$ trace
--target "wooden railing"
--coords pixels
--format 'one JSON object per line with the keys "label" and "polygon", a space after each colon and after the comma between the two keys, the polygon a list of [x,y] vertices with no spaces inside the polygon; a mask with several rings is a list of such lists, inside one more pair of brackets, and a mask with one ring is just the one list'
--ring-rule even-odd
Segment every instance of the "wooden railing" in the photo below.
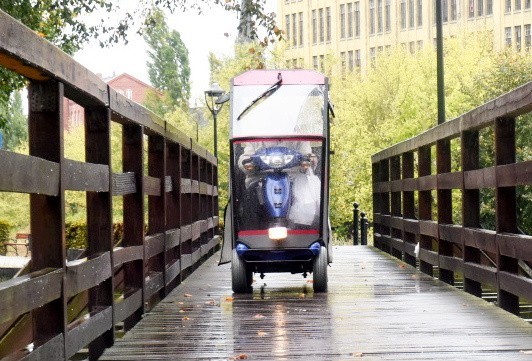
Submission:
{"label": "wooden railing", "polygon": [[[218,247],[217,159],[189,138],[142,107],[121,95],[77,62],[0,10],[0,65],[25,76],[29,83],[29,155],[0,151],[0,191],[30,194],[29,218],[31,229],[31,260],[29,273],[0,284],[0,360],[66,360],[87,347],[91,359],[97,359],[106,347],[112,345],[117,331],[128,330],[155,304],[175,287]],[[68,262],[65,241],[65,191],[86,192],[87,222],[87,246],[85,258]],[[64,157],[64,121],[63,106],[67,97],[85,108],[85,162],[73,161]],[[112,122],[122,128],[122,173],[112,173],[110,135]],[[118,248],[112,241],[113,202],[118,196],[123,198],[123,240]]]}
{"label": "wooden railing", "polygon": [[[415,137],[373,155],[374,245],[416,266],[416,246],[419,242],[419,268],[430,276],[438,269],[438,277],[449,284],[463,278],[465,291],[481,296],[483,288],[497,291],[499,306],[515,314],[519,313],[519,299],[532,300],[532,282],[529,271],[532,264],[532,238],[519,230],[516,188],[532,185],[532,159],[518,161],[516,157],[516,129],[530,128],[530,117],[518,120],[526,123],[516,128],[516,118],[532,111],[532,83],[528,83],[457,118],[435,127]],[[481,228],[481,207],[493,207],[495,228],[490,230]],[[480,143],[495,154],[493,164],[481,162]],[[484,203],[482,192],[492,193],[493,205]],[[532,148],[532,140],[528,139],[527,148]],[[491,131],[493,141],[487,142]],[[479,134],[488,134],[480,140]]]}

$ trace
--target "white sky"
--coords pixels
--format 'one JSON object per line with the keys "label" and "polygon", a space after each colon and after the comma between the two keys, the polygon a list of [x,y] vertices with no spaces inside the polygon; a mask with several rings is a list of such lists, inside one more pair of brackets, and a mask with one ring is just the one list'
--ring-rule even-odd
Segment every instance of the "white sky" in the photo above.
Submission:
{"label": "white sky", "polygon": [[[235,39],[237,35],[238,20],[237,15],[213,6],[214,8],[205,10],[202,15],[196,15],[196,12],[167,14],[167,22],[170,28],[178,31],[189,52],[189,61],[191,69],[191,103],[194,103],[194,99],[203,99],[203,91],[209,88],[209,74],[208,55],[210,51],[219,56],[232,55]],[[135,33],[131,33],[128,38],[129,42],[127,45],[117,45],[111,48],[100,48],[97,42],[93,42],[75,54],[74,58],[94,73],[101,73],[105,77],[109,77],[114,74],[118,75],[125,72],[149,84],[146,65],[147,57],[147,47],[142,38]],[[268,0],[268,12],[275,11],[277,0]]]}

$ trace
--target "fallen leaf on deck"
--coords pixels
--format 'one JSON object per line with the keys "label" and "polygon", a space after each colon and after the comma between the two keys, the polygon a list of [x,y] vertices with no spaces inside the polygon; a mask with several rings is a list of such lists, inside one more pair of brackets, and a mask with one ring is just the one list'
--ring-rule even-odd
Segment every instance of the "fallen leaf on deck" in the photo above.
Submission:
{"label": "fallen leaf on deck", "polygon": [[259,337],[264,337],[268,335],[268,333],[263,331],[258,331],[257,334]]}
{"label": "fallen leaf on deck", "polygon": [[189,298],[193,296],[190,294],[184,294],[185,299],[186,298]]}
{"label": "fallen leaf on deck", "polygon": [[182,318],[183,321],[187,321],[191,319],[190,318],[186,316]]}
{"label": "fallen leaf on deck", "polygon": [[257,314],[253,317],[256,319],[261,319],[265,317],[265,316],[261,314]]}

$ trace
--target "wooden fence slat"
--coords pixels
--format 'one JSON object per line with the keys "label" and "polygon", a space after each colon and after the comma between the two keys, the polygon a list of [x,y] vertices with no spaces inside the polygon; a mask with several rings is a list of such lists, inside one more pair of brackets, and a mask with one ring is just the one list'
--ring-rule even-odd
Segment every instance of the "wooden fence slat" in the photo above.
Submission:
{"label": "wooden fence slat", "polygon": [[66,293],[67,297],[73,296],[83,291],[91,288],[99,284],[103,281],[111,277],[112,273],[110,252],[106,252],[92,259],[67,262],[66,281]]}
{"label": "wooden fence slat", "polygon": [[69,190],[80,191],[109,192],[109,166],[100,164],[94,164],[65,159],[63,166],[64,177],[63,180],[65,189]]}
{"label": "wooden fence slat", "polygon": [[144,176],[144,192],[146,195],[153,196],[161,196],[161,179],[159,178],[148,176]]}
{"label": "wooden fence slat", "polygon": [[113,317],[113,307],[110,306],[90,313],[88,319],[82,319],[70,325],[66,337],[66,357],[69,358],[76,354],[81,348],[88,344],[106,331],[113,327],[112,319]]}
{"label": "wooden fence slat", "polygon": [[55,196],[59,193],[59,181],[60,175],[59,168],[59,164],[36,157],[0,150],[0,165],[3,175],[0,179],[0,191],[41,194]]}
{"label": "wooden fence slat", "polygon": [[113,192],[113,196],[132,194],[137,192],[136,176],[134,172],[127,172],[125,173],[113,173],[112,176]]}
{"label": "wooden fence slat", "polygon": [[121,322],[123,321],[134,313],[140,308],[141,308],[143,303],[142,298],[142,289],[138,289],[128,295],[125,295],[124,299],[118,302],[115,302],[114,308],[114,312],[115,322]]}
{"label": "wooden fence slat", "polygon": [[165,237],[164,233],[157,233],[159,234],[150,235],[145,237],[145,250],[146,254],[145,256],[147,260],[163,252],[165,248]]}
{"label": "wooden fence slat", "polygon": [[34,348],[32,352],[20,358],[19,361],[30,361],[53,360],[61,360],[65,358],[64,353],[64,338],[63,334],[59,334],[40,346]]}
{"label": "wooden fence slat", "polygon": [[144,256],[144,246],[129,246],[122,248],[115,248],[113,252],[113,267],[116,269],[122,266],[123,264],[138,260],[143,260]]}
{"label": "wooden fence slat", "polygon": [[62,288],[63,270],[48,268],[18,277],[0,283],[0,324],[12,320],[20,315],[42,306],[60,297]]}

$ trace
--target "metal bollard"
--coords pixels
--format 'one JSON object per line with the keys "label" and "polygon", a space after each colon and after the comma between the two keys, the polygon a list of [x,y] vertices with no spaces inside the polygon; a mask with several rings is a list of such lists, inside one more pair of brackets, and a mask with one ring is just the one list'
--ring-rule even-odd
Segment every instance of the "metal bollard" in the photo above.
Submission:
{"label": "metal bollard", "polygon": [[360,221],[361,241],[361,245],[367,245],[368,222],[368,220],[366,217],[366,213],[365,212],[361,212],[360,215]]}
{"label": "metal bollard", "polygon": [[359,211],[358,209],[359,205],[356,201],[353,204],[353,245],[358,245],[359,239],[359,235],[358,233],[359,229],[358,225]]}

